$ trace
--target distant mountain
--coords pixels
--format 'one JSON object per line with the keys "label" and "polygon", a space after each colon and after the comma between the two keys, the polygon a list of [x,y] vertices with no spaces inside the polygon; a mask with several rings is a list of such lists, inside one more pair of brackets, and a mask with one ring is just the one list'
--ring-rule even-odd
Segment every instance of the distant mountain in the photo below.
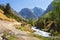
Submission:
{"label": "distant mountain", "polygon": [[40,8],[36,7],[32,8],[34,9],[25,8],[23,9],[19,12],[21,16],[27,19],[34,18],[34,19],[38,19],[38,17],[40,17],[44,12],[44,10]]}
{"label": "distant mountain", "polygon": [[44,12],[45,11],[41,8],[35,7],[33,8],[33,12],[34,12],[36,17],[39,18],[37,17],[41,17],[41,16]]}
{"label": "distant mountain", "polygon": [[31,9],[25,8],[23,9],[19,12],[21,16],[27,19],[33,18],[36,19],[36,17],[32,11]]}

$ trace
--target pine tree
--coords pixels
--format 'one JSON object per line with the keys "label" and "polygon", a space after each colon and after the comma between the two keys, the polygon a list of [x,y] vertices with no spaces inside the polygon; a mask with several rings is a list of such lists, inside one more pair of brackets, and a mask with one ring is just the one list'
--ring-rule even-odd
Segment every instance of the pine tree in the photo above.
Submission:
{"label": "pine tree", "polygon": [[9,3],[7,3],[6,8],[8,10],[12,9],[11,8]]}

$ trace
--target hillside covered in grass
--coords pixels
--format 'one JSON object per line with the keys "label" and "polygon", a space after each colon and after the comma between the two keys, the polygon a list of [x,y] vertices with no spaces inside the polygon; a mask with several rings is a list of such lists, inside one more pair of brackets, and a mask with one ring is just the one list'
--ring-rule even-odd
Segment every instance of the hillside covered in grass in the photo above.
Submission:
{"label": "hillside covered in grass", "polygon": [[4,14],[4,10],[3,12],[0,8],[0,20],[4,20],[11,21],[17,21],[15,19],[9,18],[5,15]]}
{"label": "hillside covered in grass", "polygon": [[0,14],[4,14],[7,18],[17,20],[15,21],[20,21],[25,20],[23,18],[15,14],[18,14],[11,8],[9,3],[8,3],[5,5],[0,4],[0,10],[2,10],[4,12]]}

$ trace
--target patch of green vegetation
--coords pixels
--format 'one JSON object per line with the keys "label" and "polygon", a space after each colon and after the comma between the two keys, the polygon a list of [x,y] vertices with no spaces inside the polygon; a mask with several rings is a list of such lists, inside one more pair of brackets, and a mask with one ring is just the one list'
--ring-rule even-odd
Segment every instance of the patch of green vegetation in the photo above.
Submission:
{"label": "patch of green vegetation", "polygon": [[41,37],[43,36],[39,37],[43,40],[51,40],[51,38]]}
{"label": "patch of green vegetation", "polygon": [[20,30],[23,31],[28,31],[32,33],[35,32],[29,27],[27,27],[16,25],[15,24],[15,28]]}
{"label": "patch of green vegetation", "polygon": [[37,35],[37,34],[30,33],[30,36],[33,36],[43,40],[51,40],[51,38],[49,38]]}
{"label": "patch of green vegetation", "polygon": [[22,26],[22,27],[18,25],[16,26],[15,27],[15,28],[21,30],[21,31],[25,31],[26,29],[26,28]]}
{"label": "patch of green vegetation", "polygon": [[24,27],[19,27],[18,29],[22,30],[20,31],[25,31],[27,29]]}
{"label": "patch of green vegetation", "polygon": [[28,22],[30,24],[33,26],[35,25],[35,20],[32,18],[30,18]]}
{"label": "patch of green vegetation", "polygon": [[13,35],[9,35],[11,36],[7,39],[10,40],[18,40],[18,38],[17,38]]}

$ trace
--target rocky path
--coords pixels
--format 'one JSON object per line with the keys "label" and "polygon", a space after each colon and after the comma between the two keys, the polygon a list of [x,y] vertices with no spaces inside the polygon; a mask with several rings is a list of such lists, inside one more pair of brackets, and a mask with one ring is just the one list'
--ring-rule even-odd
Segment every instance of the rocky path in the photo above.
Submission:
{"label": "rocky path", "polygon": [[[3,20],[0,20],[0,33],[3,32],[5,29],[8,29],[11,30],[11,32],[13,32],[13,33],[15,36],[18,37],[20,40],[42,40],[35,37],[31,37],[31,36],[29,36],[29,34],[27,34],[27,32],[21,31],[17,29],[14,26],[16,24],[18,25],[19,23],[18,22],[9,22],[9,21],[3,21]],[[21,24],[21,23],[20,24]]]}

